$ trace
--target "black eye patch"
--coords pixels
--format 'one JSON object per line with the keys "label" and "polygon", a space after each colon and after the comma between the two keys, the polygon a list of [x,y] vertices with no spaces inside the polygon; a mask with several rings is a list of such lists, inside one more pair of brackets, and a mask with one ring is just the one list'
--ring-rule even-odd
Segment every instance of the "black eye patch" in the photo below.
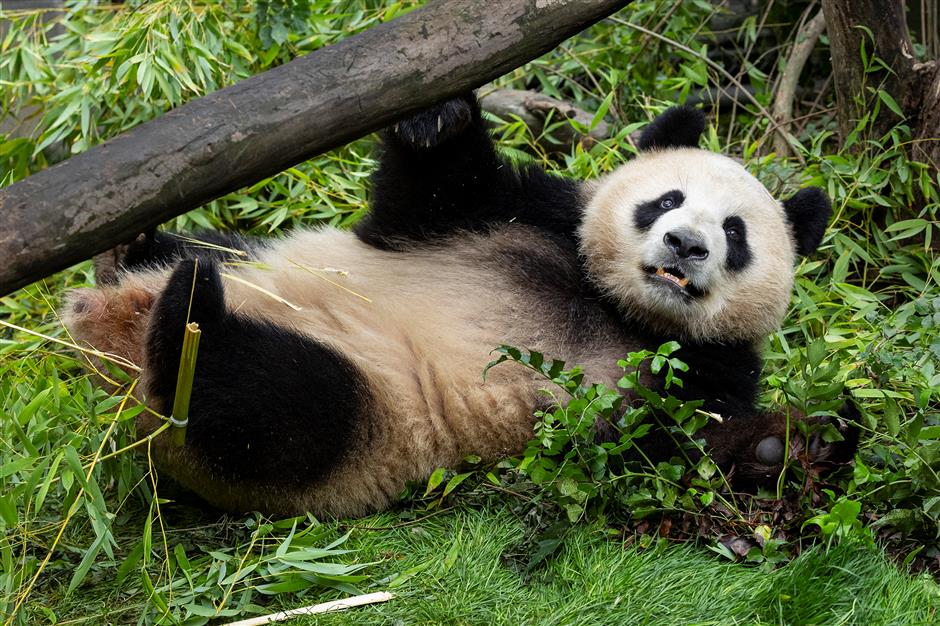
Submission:
{"label": "black eye patch", "polygon": [[727,242],[727,252],[726,263],[728,268],[733,271],[739,271],[745,268],[751,262],[751,253],[747,241],[747,233],[744,221],[739,216],[730,216],[724,220],[723,227]]}
{"label": "black eye patch", "polygon": [[638,231],[646,231],[665,213],[681,206],[685,199],[684,194],[678,190],[673,190],[667,192],[656,199],[639,204],[634,213],[634,224]]}

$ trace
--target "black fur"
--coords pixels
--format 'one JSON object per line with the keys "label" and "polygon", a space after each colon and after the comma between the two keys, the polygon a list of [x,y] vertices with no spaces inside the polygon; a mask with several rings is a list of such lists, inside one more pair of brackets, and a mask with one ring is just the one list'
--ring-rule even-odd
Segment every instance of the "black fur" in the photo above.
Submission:
{"label": "black fur", "polygon": [[[200,231],[185,237],[174,233],[159,231],[152,231],[140,236],[129,245],[121,263],[123,269],[132,270],[153,265],[167,265],[179,260],[196,258],[222,261],[250,258],[251,252],[264,243],[260,240],[247,238],[231,232]],[[229,251],[231,250],[241,251],[244,255]]]}
{"label": "black fur", "polygon": [[638,148],[642,151],[657,149],[685,147],[697,147],[699,139],[705,128],[705,117],[701,110],[688,106],[677,106],[667,110],[657,117],[644,129],[638,142]]}
{"label": "black fur", "polygon": [[822,240],[827,225],[831,215],[831,204],[828,198],[820,188],[809,187],[800,190],[791,197],[783,202],[786,215],[796,240],[797,254],[804,256],[811,254],[817,249]]}
{"label": "black fur", "polygon": [[680,190],[672,190],[653,200],[644,202],[637,206],[634,212],[634,224],[637,230],[642,232],[647,231],[662,215],[681,206],[686,198]]}
{"label": "black fur", "polygon": [[313,485],[327,476],[356,441],[364,416],[369,416],[369,395],[363,377],[347,359],[305,335],[225,311],[223,285],[213,260],[180,261],[154,307],[147,343],[152,407],[168,416],[172,408],[185,321],[198,322],[201,333],[185,446],[206,463],[205,471],[220,479],[279,488]]}
{"label": "black fur", "polygon": [[739,216],[730,216],[724,220],[723,227],[726,233],[727,247],[726,264],[729,269],[733,271],[738,271],[742,270],[748,266],[751,260],[751,252],[747,240],[747,230],[744,222]]}
{"label": "black fur", "polygon": [[407,145],[417,151],[435,148],[449,139],[459,134],[480,115],[473,96],[464,96],[447,101],[436,107],[423,111],[392,126],[386,133],[395,136],[402,145]]}
{"label": "black fur", "polygon": [[[549,175],[537,167],[528,167],[517,171],[497,155],[474,98],[469,95],[435,108],[384,133],[384,148],[379,168],[372,176],[373,189],[370,212],[353,229],[363,242],[385,249],[399,249],[416,243],[431,242],[461,231],[482,232],[510,222],[534,225],[548,232],[572,237],[582,215],[578,181]],[[470,121],[466,122],[464,111],[469,111]],[[438,117],[443,125],[437,132]],[[431,137],[436,130],[440,139]]]}

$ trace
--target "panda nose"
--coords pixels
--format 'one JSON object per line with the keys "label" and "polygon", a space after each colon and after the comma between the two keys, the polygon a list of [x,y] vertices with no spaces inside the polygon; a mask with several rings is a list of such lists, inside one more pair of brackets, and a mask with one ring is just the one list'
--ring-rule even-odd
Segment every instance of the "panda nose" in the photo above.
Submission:
{"label": "panda nose", "polygon": [[666,246],[674,252],[679,258],[694,260],[704,260],[709,254],[704,238],[698,233],[687,229],[679,229],[665,233],[663,240]]}

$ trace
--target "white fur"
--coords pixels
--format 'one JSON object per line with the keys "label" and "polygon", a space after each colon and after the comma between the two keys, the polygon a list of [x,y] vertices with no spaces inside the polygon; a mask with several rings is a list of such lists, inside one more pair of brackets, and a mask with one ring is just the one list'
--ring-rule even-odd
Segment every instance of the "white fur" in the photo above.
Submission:
{"label": "white fur", "polygon": [[[699,149],[685,148],[647,152],[595,183],[580,231],[581,251],[596,282],[617,300],[628,314],[638,316],[658,330],[680,338],[715,341],[760,339],[778,328],[786,312],[792,287],[795,244],[782,207],[755,178],[731,158]],[[710,252],[694,282],[708,293],[694,302],[648,281],[642,266],[652,264],[664,245],[663,235],[683,225],[704,235]],[[736,214],[745,221],[752,262],[741,272],[731,272],[724,265],[727,247],[723,224],[725,218]],[[636,230],[633,215],[637,206],[676,188],[686,196],[682,206],[662,215],[646,233]]]}

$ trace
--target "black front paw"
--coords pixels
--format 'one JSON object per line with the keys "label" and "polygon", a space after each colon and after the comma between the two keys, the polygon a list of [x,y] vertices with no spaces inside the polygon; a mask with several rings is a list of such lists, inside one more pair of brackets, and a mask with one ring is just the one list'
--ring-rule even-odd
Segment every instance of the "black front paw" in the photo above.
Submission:
{"label": "black front paw", "polygon": [[460,135],[473,121],[479,110],[475,97],[471,94],[452,99],[421,112],[392,126],[388,132],[390,138],[417,151],[432,149],[454,137]]}
{"label": "black front paw", "polygon": [[849,463],[854,456],[859,443],[858,410],[850,401],[840,409],[838,419],[827,417],[807,417],[794,410],[765,413],[751,424],[760,424],[761,428],[755,428],[741,445],[734,460],[736,471],[736,483],[740,485],[766,485],[775,480],[783,468],[785,456],[805,470],[818,475],[835,466]]}

